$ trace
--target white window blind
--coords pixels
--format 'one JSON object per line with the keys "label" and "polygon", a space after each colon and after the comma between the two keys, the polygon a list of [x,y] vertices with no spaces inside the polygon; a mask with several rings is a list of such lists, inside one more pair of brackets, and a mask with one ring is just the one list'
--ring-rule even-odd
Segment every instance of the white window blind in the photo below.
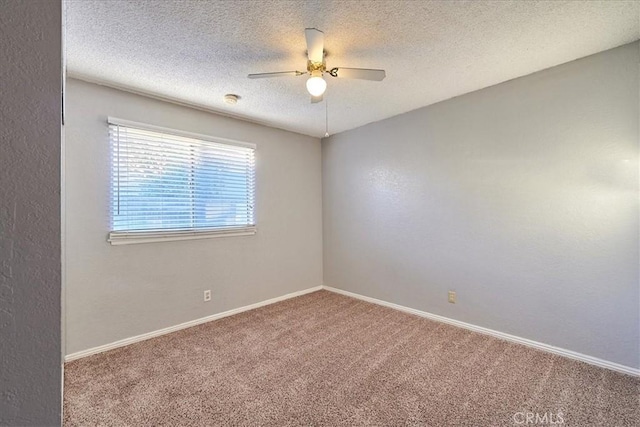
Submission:
{"label": "white window blind", "polygon": [[132,243],[160,240],[181,240],[187,238],[200,238],[215,235],[255,234],[254,208],[255,188],[255,147],[221,142],[197,135],[109,118],[109,132],[112,152],[111,185],[111,232],[108,240],[113,244]]}

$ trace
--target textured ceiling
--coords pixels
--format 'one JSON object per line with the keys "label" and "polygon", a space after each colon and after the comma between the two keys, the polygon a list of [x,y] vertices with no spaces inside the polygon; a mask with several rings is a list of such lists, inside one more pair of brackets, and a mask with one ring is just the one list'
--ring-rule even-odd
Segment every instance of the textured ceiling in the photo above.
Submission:
{"label": "textured ceiling", "polygon": [[[67,0],[67,20],[66,39],[68,72],[70,76],[170,99],[281,128],[320,137],[325,133],[325,103],[310,104],[304,76],[251,80],[245,76],[250,73],[306,69],[304,27],[314,27],[324,31],[328,67],[386,68],[387,78],[381,82],[327,78],[329,133],[343,131],[637,40],[640,36],[640,3],[636,1],[321,1],[113,1]],[[236,106],[225,105],[222,97],[228,93],[238,94],[241,98]]]}

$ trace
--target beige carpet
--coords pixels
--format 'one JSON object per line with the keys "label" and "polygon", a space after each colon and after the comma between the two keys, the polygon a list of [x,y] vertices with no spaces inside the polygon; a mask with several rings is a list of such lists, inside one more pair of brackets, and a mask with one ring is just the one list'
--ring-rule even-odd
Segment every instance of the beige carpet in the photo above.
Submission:
{"label": "beige carpet", "polygon": [[65,366],[64,423],[68,426],[115,425],[280,426],[497,426],[561,424],[571,426],[640,426],[640,380],[489,337],[329,292],[321,291],[73,362]]}

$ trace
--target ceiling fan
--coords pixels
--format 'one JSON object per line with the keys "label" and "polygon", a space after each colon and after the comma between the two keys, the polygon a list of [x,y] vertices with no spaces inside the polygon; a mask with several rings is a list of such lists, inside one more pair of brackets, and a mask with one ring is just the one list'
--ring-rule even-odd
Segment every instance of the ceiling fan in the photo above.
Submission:
{"label": "ceiling fan", "polygon": [[311,75],[306,84],[307,89],[311,96],[311,103],[321,102],[327,86],[326,82],[323,78],[324,73],[336,78],[359,79],[376,81],[380,81],[384,79],[386,75],[384,70],[374,69],[350,68],[338,67],[330,69],[326,69],[324,46],[324,33],[314,28],[306,28],[305,33],[308,59],[306,72],[298,71],[273,72],[267,73],[249,74],[248,77],[252,79],[274,77]]}

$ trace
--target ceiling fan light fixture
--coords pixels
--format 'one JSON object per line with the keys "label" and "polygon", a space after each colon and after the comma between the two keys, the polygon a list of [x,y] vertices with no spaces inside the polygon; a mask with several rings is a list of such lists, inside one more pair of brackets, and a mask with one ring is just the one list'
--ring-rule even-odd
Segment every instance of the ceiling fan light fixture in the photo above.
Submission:
{"label": "ceiling fan light fixture", "polygon": [[380,69],[370,69],[338,67],[327,69],[325,60],[326,56],[326,52],[324,49],[324,33],[316,28],[305,28],[305,36],[307,47],[307,62],[306,71],[286,71],[249,74],[247,78],[254,79],[258,79],[272,77],[309,75],[306,85],[307,90],[311,97],[311,103],[315,104],[323,101],[323,96],[327,87],[327,83],[323,77],[326,72],[334,78],[349,79],[357,79],[373,81],[380,81],[384,79],[386,75],[385,71]]}
{"label": "ceiling fan light fixture", "polygon": [[316,74],[312,72],[312,76],[307,80],[306,85],[308,91],[312,96],[317,97],[323,95],[326,89],[327,85],[326,81],[322,78],[321,73]]}

